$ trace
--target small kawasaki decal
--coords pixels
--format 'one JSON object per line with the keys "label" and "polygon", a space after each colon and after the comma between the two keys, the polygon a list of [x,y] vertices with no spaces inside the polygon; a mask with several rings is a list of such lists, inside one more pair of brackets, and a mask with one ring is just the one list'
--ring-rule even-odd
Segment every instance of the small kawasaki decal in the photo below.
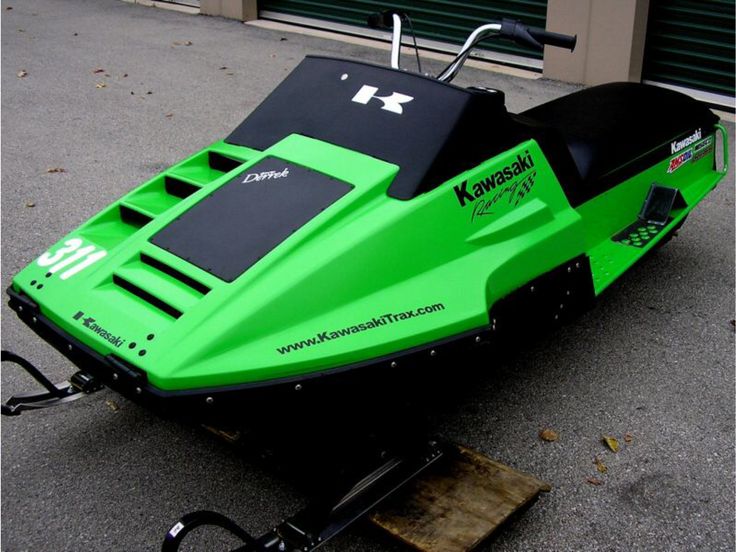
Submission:
{"label": "small kawasaki decal", "polygon": [[380,109],[401,115],[403,112],[403,104],[411,102],[414,98],[405,94],[393,92],[388,96],[381,96],[377,95],[378,87],[367,85],[363,85],[359,91],[354,95],[351,101],[360,104],[367,105],[372,99],[379,100],[383,104]]}
{"label": "small kawasaki decal", "polygon": [[413,318],[439,312],[446,309],[442,302],[413,310],[396,313],[390,313],[381,315],[365,322],[331,331],[325,331],[318,333],[314,336],[294,343],[275,348],[282,355],[343,337],[363,332]]}
{"label": "small kawasaki decal", "polygon": [[81,322],[85,328],[87,328],[109,342],[116,347],[119,348],[126,341],[121,337],[114,335],[103,327],[96,323],[96,319],[90,316],[84,317],[84,311],[78,311],[73,317],[73,319]]}
{"label": "small kawasaki decal", "polygon": [[679,141],[673,141],[671,144],[671,154],[676,153],[693,144],[698,141],[702,139],[702,132],[699,127],[693,134]]}
{"label": "small kawasaki decal", "polygon": [[516,160],[500,169],[490,174],[481,180],[471,185],[469,190],[468,180],[463,181],[462,183],[453,187],[457,200],[462,208],[479,198],[501,186],[511,181],[516,177],[530,170],[534,167],[534,160],[527,150],[524,155],[517,155]]}

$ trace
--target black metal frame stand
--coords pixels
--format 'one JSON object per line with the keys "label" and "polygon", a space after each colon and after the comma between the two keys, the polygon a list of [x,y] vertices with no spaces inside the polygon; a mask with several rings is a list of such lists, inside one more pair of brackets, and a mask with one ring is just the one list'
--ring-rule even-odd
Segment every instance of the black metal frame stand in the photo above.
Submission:
{"label": "black metal frame stand", "polygon": [[341,486],[343,490],[331,493],[315,501],[262,536],[255,538],[229,518],[216,512],[200,511],[190,513],[182,517],[166,534],[161,550],[165,552],[177,552],[186,535],[194,529],[204,526],[216,526],[226,529],[243,541],[244,545],[231,552],[309,552],[320,547],[377,506],[445,455],[443,446],[435,441],[427,441],[386,459],[375,469],[357,481]]}
{"label": "black metal frame stand", "polygon": [[4,350],[0,353],[0,362],[7,362],[15,364],[21,367],[47,390],[42,393],[24,393],[11,396],[6,403],[2,404],[1,415],[12,416],[18,415],[27,410],[36,410],[60,405],[73,401],[83,396],[99,390],[103,387],[96,378],[82,371],[77,372],[67,381],[57,384],[50,381],[39,369],[26,359],[10,351]]}

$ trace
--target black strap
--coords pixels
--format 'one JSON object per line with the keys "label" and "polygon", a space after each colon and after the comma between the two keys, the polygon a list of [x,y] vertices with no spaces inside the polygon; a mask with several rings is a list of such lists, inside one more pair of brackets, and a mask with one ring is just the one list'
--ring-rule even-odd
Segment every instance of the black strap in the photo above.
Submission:
{"label": "black strap", "polygon": [[8,362],[16,364],[20,366],[25,370],[53,396],[61,398],[68,394],[58,388],[49,379],[44,376],[42,372],[26,359],[8,350],[2,350],[0,353],[0,362]]}
{"label": "black strap", "polygon": [[161,548],[161,552],[178,552],[180,546],[186,535],[196,528],[203,526],[215,526],[223,528],[241,539],[246,545],[236,550],[244,552],[249,551],[258,552],[259,546],[257,542],[251,535],[229,518],[216,512],[204,510],[189,513],[183,516],[167,533]]}

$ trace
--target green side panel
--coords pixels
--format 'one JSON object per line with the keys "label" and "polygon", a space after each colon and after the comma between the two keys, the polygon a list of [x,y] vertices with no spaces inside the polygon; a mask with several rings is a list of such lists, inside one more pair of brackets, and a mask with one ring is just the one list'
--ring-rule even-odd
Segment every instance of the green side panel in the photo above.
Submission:
{"label": "green side panel", "polygon": [[735,20],[736,0],[651,0],[644,59],[643,74],[644,79],[704,90],[734,97],[735,79]]}
{"label": "green side panel", "polygon": [[[340,1],[317,0],[265,0],[258,3],[259,10],[270,11],[365,27],[368,15],[381,10],[390,9],[402,10],[410,14],[417,37],[436,40],[461,45],[471,31],[490,20],[505,17],[519,19],[529,25],[545,27],[546,20],[547,0],[490,0],[486,2],[457,2],[441,0],[409,1],[405,0],[385,1],[358,0]],[[542,59],[542,53],[531,49],[519,47],[506,41],[497,41],[489,40],[480,45],[485,49],[537,59]]]}
{"label": "green side panel", "polygon": [[[665,237],[669,231],[677,227],[692,210],[716,185],[726,173],[726,167],[717,170],[715,142],[717,136],[710,134],[687,150],[672,157],[677,157],[701,148],[705,155],[692,157],[675,171],[671,170],[671,158],[659,163],[584,204],[577,209],[583,220],[587,245],[587,252],[590,258],[596,295],[600,294]],[[640,237],[634,237],[631,243],[615,241],[611,238],[638,221],[637,215],[643,205],[650,187],[654,184],[679,189],[685,206],[674,208],[670,214],[670,221],[657,233],[640,232]],[[728,146],[725,140],[725,132],[720,132],[724,140],[722,147],[727,151]]]}

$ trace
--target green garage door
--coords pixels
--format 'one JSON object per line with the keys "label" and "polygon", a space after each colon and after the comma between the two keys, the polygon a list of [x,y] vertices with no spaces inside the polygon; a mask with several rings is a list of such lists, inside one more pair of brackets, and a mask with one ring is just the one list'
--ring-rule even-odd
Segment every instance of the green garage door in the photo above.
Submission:
{"label": "green garage door", "polygon": [[736,0],[651,0],[644,60],[643,79],[687,87],[733,97],[735,63],[734,32]]}
{"label": "green garage door", "polygon": [[[456,44],[461,43],[473,29],[491,19],[506,17],[519,19],[530,25],[541,27],[545,27],[547,0],[492,0],[481,2],[456,2],[448,0],[398,0],[387,2],[368,0],[259,0],[258,4],[259,10],[319,19],[345,24],[365,27],[367,16],[371,13],[385,9],[394,9],[406,11],[410,16],[418,37]],[[490,40],[483,43],[484,48],[500,52],[538,59],[542,59],[542,53],[503,42]]]}

